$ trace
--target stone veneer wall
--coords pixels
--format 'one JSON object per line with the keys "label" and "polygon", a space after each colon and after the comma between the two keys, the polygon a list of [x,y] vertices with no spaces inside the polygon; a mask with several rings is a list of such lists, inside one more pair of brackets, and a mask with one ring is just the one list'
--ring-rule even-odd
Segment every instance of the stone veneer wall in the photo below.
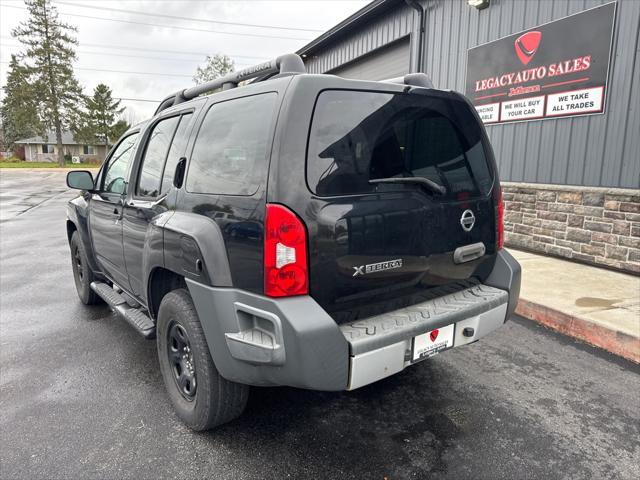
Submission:
{"label": "stone veneer wall", "polygon": [[502,182],[503,198],[505,204],[505,245],[611,268],[640,275],[640,190]]}

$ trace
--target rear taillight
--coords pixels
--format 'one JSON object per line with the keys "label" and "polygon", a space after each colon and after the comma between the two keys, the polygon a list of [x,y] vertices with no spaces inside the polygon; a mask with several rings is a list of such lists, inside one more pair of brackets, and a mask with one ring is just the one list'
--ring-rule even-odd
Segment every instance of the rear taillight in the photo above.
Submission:
{"label": "rear taillight", "polygon": [[290,210],[282,205],[272,204],[267,204],[266,209],[264,244],[264,290],[266,295],[273,297],[281,297],[308,294],[307,237],[306,229],[302,221]]}
{"label": "rear taillight", "polygon": [[497,187],[494,191],[495,208],[496,216],[496,244],[497,250],[502,249],[504,244],[504,206],[502,198],[502,192],[500,187]]}

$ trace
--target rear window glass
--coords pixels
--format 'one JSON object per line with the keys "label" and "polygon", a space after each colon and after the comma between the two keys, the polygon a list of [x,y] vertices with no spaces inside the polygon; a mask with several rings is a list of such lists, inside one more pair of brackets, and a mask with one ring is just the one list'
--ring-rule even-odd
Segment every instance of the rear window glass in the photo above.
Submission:
{"label": "rear window glass", "polygon": [[266,172],[266,161],[271,141],[270,137],[277,96],[277,93],[266,93],[227,101],[215,104],[208,111],[198,133],[191,157],[186,186],[188,192],[199,193],[239,195],[250,195],[255,193]]}
{"label": "rear window glass", "polygon": [[138,196],[155,197],[159,195],[163,170],[171,142],[180,117],[177,116],[164,119],[154,126],[149,138],[144,156],[137,188]]}
{"label": "rear window glass", "polygon": [[176,167],[181,158],[184,153],[188,139],[189,128],[190,128],[193,115],[192,113],[182,114],[177,130],[174,135],[168,154],[166,163],[164,169],[160,193],[165,193],[171,188],[175,174]]}
{"label": "rear window glass", "polygon": [[406,184],[370,184],[368,180],[401,177],[421,177],[426,178],[446,188],[445,198],[462,199],[489,193],[493,182],[493,177],[485,155],[481,128],[467,104],[461,100],[416,94],[393,94],[357,91],[325,91],[319,95],[315,109],[309,141],[307,164],[307,178],[310,188],[319,195],[344,195],[416,188]]}

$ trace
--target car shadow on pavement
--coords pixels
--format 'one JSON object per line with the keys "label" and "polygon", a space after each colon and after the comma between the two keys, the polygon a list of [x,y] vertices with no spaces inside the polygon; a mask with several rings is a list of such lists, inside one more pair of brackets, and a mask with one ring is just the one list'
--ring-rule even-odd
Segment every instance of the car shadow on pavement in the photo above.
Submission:
{"label": "car shadow on pavement", "polygon": [[390,378],[352,392],[319,392],[289,388],[252,388],[249,403],[243,416],[234,422],[208,434],[212,442],[223,442],[226,447],[245,454],[249,451],[259,452],[265,458],[280,458],[285,476],[287,471],[334,472],[338,473],[357,472],[361,478],[381,478],[385,475],[393,478],[445,471],[442,454],[460,432],[451,418],[456,412],[447,411],[451,403],[445,394],[434,365],[427,361]]}

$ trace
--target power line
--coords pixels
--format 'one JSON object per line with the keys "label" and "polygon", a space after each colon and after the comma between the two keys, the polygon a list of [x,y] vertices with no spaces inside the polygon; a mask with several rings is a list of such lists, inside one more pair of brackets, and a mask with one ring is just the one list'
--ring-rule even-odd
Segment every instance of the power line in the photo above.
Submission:
{"label": "power line", "polygon": [[[144,75],[167,76],[184,77],[189,78],[193,78],[193,75],[181,74],[177,74],[157,72],[148,72],[126,71],[121,70],[101,69],[85,67],[74,67],[74,70],[92,71],[101,72],[114,73],[133,74]],[[4,61],[0,61],[0,64],[8,64],[11,62]]]}
{"label": "power line", "polygon": [[[132,55],[120,53],[99,52],[85,51],[80,50],[78,53],[78,56],[89,55],[100,55],[104,56],[125,57],[145,59],[152,60],[157,60],[177,62],[198,63],[202,60],[192,59],[187,59],[173,58],[150,56],[136,55]],[[19,47],[19,44],[9,44],[0,42],[0,46],[15,47]],[[241,63],[235,63],[234,61],[234,65],[243,67],[245,66],[249,66],[249,64]]]}
{"label": "power line", "polygon": [[[302,1],[306,3],[339,3],[366,4],[369,0],[189,0],[190,2],[199,3],[228,3],[232,1],[236,3],[298,3]],[[175,3],[175,0],[153,0],[153,3]],[[2,0],[3,3],[9,2],[24,3],[24,0]],[[88,3],[96,3],[101,2],[104,0],[83,0]],[[140,0],[119,0],[122,2],[134,2],[139,3]]]}
{"label": "power line", "polygon": [[160,100],[140,99],[134,98],[114,97],[116,100],[127,101],[146,102],[154,103],[158,103],[161,101]]}
{"label": "power line", "polygon": [[86,71],[91,71],[113,73],[134,74],[141,75],[164,76],[184,77],[187,78],[193,78],[193,75],[182,74],[178,74],[155,72],[143,72],[131,71],[119,70],[103,69],[84,67],[74,67],[74,69]]}
{"label": "power line", "polygon": [[[59,12],[60,14],[75,17],[93,19],[120,23],[124,23],[157,27],[199,32],[239,36],[247,36],[263,38],[287,40],[307,41],[311,39],[308,38],[276,36],[253,33],[243,33],[214,30],[201,29],[174,25],[160,24],[141,22],[129,20],[115,19],[63,12]],[[2,5],[3,8],[9,8],[21,10],[26,10],[26,8],[7,5]]]}
{"label": "power line", "polygon": [[[212,53],[192,53],[179,51],[167,50],[158,50],[141,48],[122,46],[110,46],[98,44],[84,43],[79,46],[88,46],[100,48],[108,48],[120,50],[126,50],[145,51],[157,53],[166,53],[198,56],[203,57],[210,56]],[[232,54],[224,54],[232,58],[247,59],[254,61],[263,61],[269,59],[266,57],[260,57]],[[166,59],[175,60],[172,58],[168,58]],[[165,57],[157,57],[160,58],[167,58]],[[184,61],[190,61],[189,59]]]}
{"label": "power line", "polygon": [[[164,53],[184,55],[188,55],[204,57],[211,54],[211,52],[207,53],[201,52],[189,52],[177,50],[169,50],[151,49],[122,45],[113,45],[89,43],[82,42],[79,47],[81,48],[85,46],[121,50],[132,50],[159,53]],[[242,58],[256,60],[267,60],[267,57],[251,56],[232,54],[226,54],[229,56],[235,58]],[[14,40],[14,38],[9,36],[0,36],[1,39],[9,39]]]}
{"label": "power line", "polygon": [[54,3],[62,5],[107,11],[133,14],[147,16],[151,16],[163,18],[183,20],[196,22],[228,25],[261,28],[308,32],[317,33],[323,30],[310,29],[293,27],[289,27],[233,22],[219,20],[205,19],[164,14],[114,8],[100,6],[84,5],[81,4],[55,0]]}
{"label": "power line", "polygon": [[[176,59],[172,58],[160,57],[137,55],[131,55],[115,53],[102,52],[80,51],[78,54],[79,56],[84,55],[99,55],[120,57],[135,58],[154,60],[170,61],[175,62],[199,63],[199,61],[195,59]],[[238,63],[233,62],[235,65],[240,67],[249,66],[248,64]]]}

